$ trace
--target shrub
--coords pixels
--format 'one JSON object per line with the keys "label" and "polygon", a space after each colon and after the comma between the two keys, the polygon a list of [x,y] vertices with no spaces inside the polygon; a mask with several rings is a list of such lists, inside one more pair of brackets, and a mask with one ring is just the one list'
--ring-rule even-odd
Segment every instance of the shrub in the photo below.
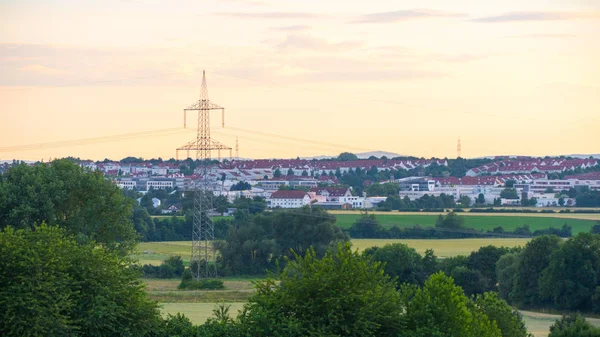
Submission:
{"label": "shrub", "polygon": [[[184,277],[177,289],[184,290],[213,290],[224,289],[224,282],[219,279],[205,279],[195,280],[192,278]],[[191,273],[188,275],[191,276]]]}

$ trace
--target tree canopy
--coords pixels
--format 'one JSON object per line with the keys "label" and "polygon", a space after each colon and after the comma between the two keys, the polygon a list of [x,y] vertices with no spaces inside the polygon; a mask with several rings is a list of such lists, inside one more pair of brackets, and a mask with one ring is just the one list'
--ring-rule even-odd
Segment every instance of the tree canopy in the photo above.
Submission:
{"label": "tree canopy", "polygon": [[131,218],[133,201],[125,197],[119,188],[110,181],[106,180],[100,172],[90,172],[69,160],[63,159],[46,164],[38,164],[31,166],[24,164],[13,166],[0,176],[0,229],[9,226],[33,229],[36,224],[46,223],[50,225],[58,225],[66,229],[68,233],[75,235],[78,241],[87,241],[105,245],[110,248],[118,248],[124,252],[128,252],[135,243],[136,235]]}
{"label": "tree canopy", "polygon": [[130,259],[93,242],[81,244],[64,228],[43,226],[16,230],[11,227],[5,228],[0,234],[0,315],[0,335],[11,336],[120,336],[125,334],[131,336],[143,336],[162,329],[162,321],[156,304],[148,299],[138,271],[132,267]]}

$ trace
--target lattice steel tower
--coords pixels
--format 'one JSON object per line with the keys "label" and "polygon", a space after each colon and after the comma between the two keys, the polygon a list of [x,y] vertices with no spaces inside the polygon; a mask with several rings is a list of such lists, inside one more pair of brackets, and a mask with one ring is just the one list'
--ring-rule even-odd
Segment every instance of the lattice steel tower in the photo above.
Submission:
{"label": "lattice steel tower", "polygon": [[230,150],[230,156],[232,148],[224,145],[212,139],[210,133],[210,110],[221,110],[224,126],[224,108],[209,101],[205,72],[203,71],[200,99],[196,102],[184,109],[184,128],[186,124],[187,111],[198,111],[197,138],[176,149],[177,158],[180,151],[186,151],[189,159],[189,151],[196,151],[196,159],[200,161],[199,165],[196,170],[199,171],[199,178],[195,183],[192,179],[190,187],[194,194],[192,245],[190,265],[197,263],[198,268],[192,270],[196,279],[216,277],[217,273],[213,243],[214,237],[214,226],[208,214],[212,207],[213,189],[210,177],[212,172],[211,157],[211,151],[218,150],[220,160],[220,150]]}

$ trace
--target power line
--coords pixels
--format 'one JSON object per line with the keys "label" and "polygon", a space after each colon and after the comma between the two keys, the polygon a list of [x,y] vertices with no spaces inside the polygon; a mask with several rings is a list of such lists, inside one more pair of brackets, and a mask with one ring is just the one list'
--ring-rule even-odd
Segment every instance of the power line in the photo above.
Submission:
{"label": "power line", "polygon": [[140,137],[157,136],[164,136],[179,133],[183,130],[180,126],[176,128],[172,128],[153,130],[140,132],[128,133],[106,136],[92,137],[88,138],[51,142],[47,142],[10,146],[4,147],[0,147],[0,152],[15,152],[31,150],[42,149],[65,147],[94,144],[104,142],[109,142]]}
{"label": "power line", "polygon": [[88,85],[96,84],[115,83],[128,81],[132,81],[145,79],[160,78],[176,74],[179,73],[175,71],[161,74],[146,76],[134,77],[118,79],[108,80],[101,80],[81,82],[70,84],[57,84],[53,85],[39,86],[20,88],[8,88],[0,89],[0,92],[5,91],[24,91],[46,89],[50,89],[68,87],[78,87]]}

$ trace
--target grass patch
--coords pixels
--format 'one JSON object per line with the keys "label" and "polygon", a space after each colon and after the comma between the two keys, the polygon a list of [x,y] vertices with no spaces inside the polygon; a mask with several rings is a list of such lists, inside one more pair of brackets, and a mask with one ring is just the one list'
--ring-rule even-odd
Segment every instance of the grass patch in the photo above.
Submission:
{"label": "grass patch", "polygon": [[[521,311],[525,323],[529,332],[530,332],[536,337],[547,337],[549,333],[550,326],[554,324],[556,320],[562,316],[557,315],[541,313],[526,311]],[[594,318],[587,318],[586,316],[586,320],[593,325],[600,327],[600,319]]]}
{"label": "grass patch", "polygon": [[[483,215],[480,214],[464,216],[464,227],[487,231],[499,226],[503,227],[504,231],[512,231],[517,227],[527,224],[532,232],[536,230],[552,227],[559,228],[566,223],[572,227],[572,231],[574,235],[580,232],[588,232],[596,222],[595,220],[560,217],[513,215],[509,216],[501,215]],[[411,227],[416,225],[427,226],[434,226],[437,218],[437,214],[426,214],[428,215],[395,213],[381,214],[376,215],[377,220],[381,223],[383,227],[390,228],[395,225],[399,227]],[[350,228],[355,221],[360,217],[360,214],[335,214],[337,220],[336,223],[339,227],[346,228]],[[458,214],[463,217],[463,212]]]}
{"label": "grass patch", "polygon": [[[215,307],[216,303],[161,303],[161,312],[165,318],[168,313],[174,315],[177,313],[182,313],[190,319],[192,323],[197,325],[202,324],[209,318],[213,316],[213,310]],[[231,306],[229,312],[231,318],[235,318],[243,307],[244,303],[242,302],[234,302],[232,303],[226,303]]]}

